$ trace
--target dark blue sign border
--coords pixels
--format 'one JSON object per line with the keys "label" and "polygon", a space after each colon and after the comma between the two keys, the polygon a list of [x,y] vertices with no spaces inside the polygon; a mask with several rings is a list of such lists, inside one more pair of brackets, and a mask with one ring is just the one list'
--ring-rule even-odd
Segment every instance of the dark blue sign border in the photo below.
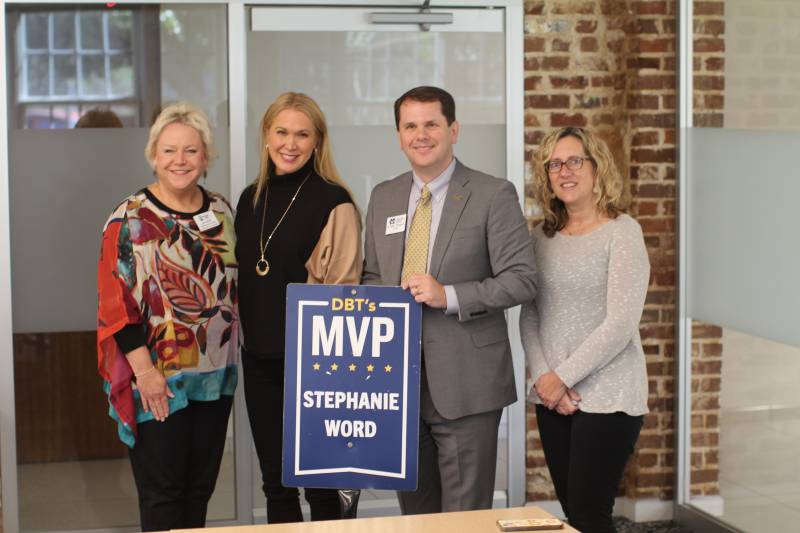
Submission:
{"label": "dark blue sign border", "polygon": [[[396,490],[415,490],[417,479],[421,318],[421,308],[405,290],[394,287],[289,284],[287,294],[282,482],[286,486],[329,488],[370,488]],[[355,358],[350,343],[338,357],[312,355],[312,336],[310,320],[312,310],[330,321],[333,316],[353,317],[352,322],[365,318],[388,317],[394,328],[393,343],[374,360],[367,354]],[[378,429],[380,438],[354,438],[325,434],[320,417],[345,419],[357,416],[358,410],[339,408],[316,409],[308,407],[310,390],[320,394],[327,388],[330,397],[339,392],[338,400],[346,393],[370,395],[386,400],[390,394],[395,402],[393,410],[360,411],[369,415],[373,430]],[[345,377],[348,363],[351,369],[366,362],[376,362],[366,379],[334,380],[339,376]],[[371,302],[372,311],[365,305],[359,310],[356,305],[346,309],[334,309],[334,300],[341,306],[341,302]],[[328,349],[335,344],[330,337],[314,338],[315,351],[328,340]],[[336,373],[342,364],[340,374],[319,371],[321,366],[334,364]],[[370,334],[365,328],[362,345],[369,345]],[[330,392],[330,383],[338,383],[334,390]],[[322,397],[316,396],[316,402],[323,402]]]}

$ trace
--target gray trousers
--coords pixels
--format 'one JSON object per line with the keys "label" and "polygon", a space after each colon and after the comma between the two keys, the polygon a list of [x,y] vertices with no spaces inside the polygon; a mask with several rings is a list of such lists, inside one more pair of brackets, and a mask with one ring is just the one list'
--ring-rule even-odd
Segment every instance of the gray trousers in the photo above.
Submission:
{"label": "gray trousers", "polygon": [[434,407],[427,384],[427,379],[424,372],[421,381],[418,474],[418,487],[416,491],[397,491],[402,514],[417,514],[485,509],[492,508],[496,466],[498,426],[503,410],[497,410],[468,416],[453,420],[444,419]]}

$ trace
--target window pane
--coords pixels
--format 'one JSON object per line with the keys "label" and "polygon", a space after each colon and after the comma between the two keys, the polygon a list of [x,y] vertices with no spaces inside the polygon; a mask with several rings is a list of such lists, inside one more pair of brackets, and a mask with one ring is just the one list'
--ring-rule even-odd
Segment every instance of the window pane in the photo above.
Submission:
{"label": "window pane", "polygon": [[377,46],[374,45],[376,34],[367,32],[353,32],[348,34],[345,46],[348,54],[354,59],[368,59],[370,49],[373,49],[372,54],[377,53]]}
{"label": "window pane", "polygon": [[373,58],[378,59],[386,54],[387,50],[391,50],[392,58],[401,62],[404,60],[413,60],[418,53],[425,49],[430,42],[422,38],[412,41],[409,38],[401,38],[389,40],[390,48],[383,46],[375,50]]}
{"label": "window pane", "polygon": [[124,12],[114,12],[109,15],[108,30],[109,48],[113,50],[130,50],[132,46],[132,35],[133,19],[132,12],[126,11]]}
{"label": "window pane", "polygon": [[78,105],[61,104],[63,105],[54,105],[52,109],[52,123],[51,127],[60,129],[67,128],[73,128],[80,116]]}
{"label": "window pane", "polygon": [[[226,20],[224,6],[212,5],[189,5],[171,4],[168,9],[162,9],[160,34],[161,52],[161,73],[160,94],[162,101],[189,100],[208,113],[212,124],[227,124],[227,37],[224,25],[218,25],[219,20]],[[150,115],[153,109],[145,109],[146,116]],[[312,89],[307,90],[313,94]]]}
{"label": "window pane", "polygon": [[[412,62],[403,62],[397,58],[402,56],[393,55],[394,60],[391,69],[388,69],[388,75],[390,76],[389,85],[393,88],[400,87],[409,79],[413,79],[417,78],[417,72],[420,72],[423,67],[422,63],[416,64]],[[388,94],[381,95],[377,94],[369,94],[368,100],[375,101],[384,101],[390,97]],[[424,72],[429,73],[430,70],[426,68]],[[387,116],[389,116],[387,111]]]}
{"label": "window pane", "polygon": [[57,12],[53,14],[53,48],[58,49],[73,49],[75,45],[75,30],[74,13],[70,12]]}
{"label": "window pane", "polygon": [[102,20],[102,12],[83,12],[80,16],[80,45],[82,50],[99,50],[103,49]]}
{"label": "window pane", "polygon": [[371,65],[371,76],[369,94],[371,98],[378,98],[385,97],[388,93],[388,72],[391,67],[388,63],[376,64]]}
{"label": "window pane", "polygon": [[104,60],[103,56],[81,56],[82,70],[82,89],[81,87],[82,96],[105,96],[106,92]]}
{"label": "window pane", "polygon": [[49,95],[49,61],[47,55],[30,55],[27,59],[28,66],[27,77],[28,84],[27,87],[27,96],[45,96]]}
{"label": "window pane", "polygon": [[25,26],[27,38],[27,48],[44,49],[48,49],[48,14],[33,13],[25,15],[26,24]]}
{"label": "window pane", "polygon": [[60,55],[54,57],[54,94],[61,96],[73,96],[77,94],[76,60],[74,55]]}
{"label": "window pane", "polygon": [[124,54],[110,57],[111,65],[111,91],[112,95],[118,97],[129,96],[134,94],[134,76],[132,56],[129,54]]}
{"label": "window pane", "polygon": [[50,110],[49,106],[27,106],[24,111],[24,120],[25,128],[30,129],[50,129]]}
{"label": "window pane", "polygon": [[112,105],[112,111],[118,116],[124,127],[135,127],[139,125],[138,107],[133,105]]}

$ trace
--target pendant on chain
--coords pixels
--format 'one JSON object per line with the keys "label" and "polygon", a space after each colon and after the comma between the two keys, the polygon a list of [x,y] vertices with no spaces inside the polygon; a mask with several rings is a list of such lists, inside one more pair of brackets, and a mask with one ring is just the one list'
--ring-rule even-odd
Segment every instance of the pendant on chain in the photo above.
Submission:
{"label": "pendant on chain", "polygon": [[297,188],[288,205],[267,238],[266,242],[262,244],[263,239],[264,225],[266,217],[266,213],[267,201],[269,189],[266,189],[264,195],[264,206],[262,212],[261,230],[259,236],[260,259],[257,261],[255,269],[257,274],[262,277],[266,276],[270,270],[270,266],[264,255],[275,233],[280,226],[289,211],[294,203],[303,186],[313,172],[312,169],[306,176]]}
{"label": "pendant on chain", "polygon": [[266,276],[269,271],[270,266],[267,260],[262,256],[257,262],[256,267],[256,271],[259,276]]}

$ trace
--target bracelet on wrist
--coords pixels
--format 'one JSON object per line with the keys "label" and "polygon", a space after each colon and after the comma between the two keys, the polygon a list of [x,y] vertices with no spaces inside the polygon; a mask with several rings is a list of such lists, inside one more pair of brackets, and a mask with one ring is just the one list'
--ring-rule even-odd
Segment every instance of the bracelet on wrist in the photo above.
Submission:
{"label": "bracelet on wrist", "polygon": [[134,376],[138,379],[150,373],[155,370],[157,368],[153,365],[148,369],[140,373],[134,373]]}

